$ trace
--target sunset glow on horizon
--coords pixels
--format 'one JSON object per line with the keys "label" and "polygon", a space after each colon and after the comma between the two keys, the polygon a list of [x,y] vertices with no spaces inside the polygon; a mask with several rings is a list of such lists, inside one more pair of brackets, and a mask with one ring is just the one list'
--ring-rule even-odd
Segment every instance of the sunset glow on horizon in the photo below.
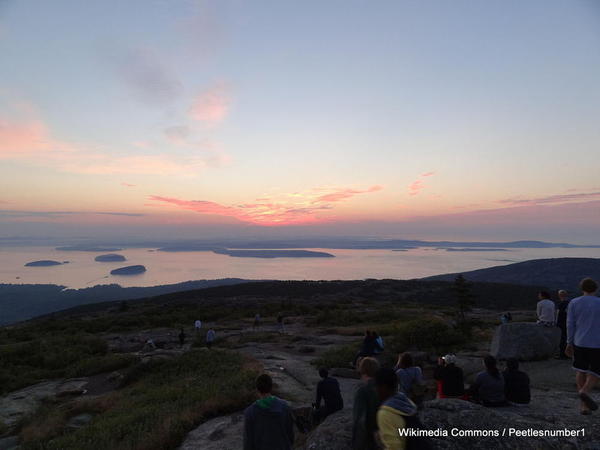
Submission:
{"label": "sunset glow on horizon", "polygon": [[4,65],[0,75],[0,237],[36,234],[71,233],[79,227],[134,230],[155,226],[172,238],[169,227],[190,226],[189,236],[206,226],[214,234],[261,228],[294,232],[453,238],[462,226],[466,233],[485,229],[489,239],[511,237],[591,241],[600,224],[599,138],[600,96],[600,6],[587,1],[391,2],[368,3],[355,1],[257,2],[166,1],[42,2],[8,0],[0,3],[0,51]]}

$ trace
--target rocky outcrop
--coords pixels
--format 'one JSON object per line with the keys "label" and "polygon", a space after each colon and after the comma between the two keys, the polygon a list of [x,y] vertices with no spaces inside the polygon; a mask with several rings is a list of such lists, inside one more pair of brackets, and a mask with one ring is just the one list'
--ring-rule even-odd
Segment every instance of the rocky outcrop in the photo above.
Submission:
{"label": "rocky outcrop", "polygon": [[561,332],[557,327],[547,327],[529,322],[512,322],[514,323],[503,324],[497,327],[491,346],[490,352],[498,359],[503,360],[510,358],[516,358],[522,361],[529,361],[547,359],[557,354]]}
{"label": "rocky outcrop", "polygon": [[347,408],[329,416],[308,436],[305,447],[308,450],[346,450],[352,448],[352,409]]}

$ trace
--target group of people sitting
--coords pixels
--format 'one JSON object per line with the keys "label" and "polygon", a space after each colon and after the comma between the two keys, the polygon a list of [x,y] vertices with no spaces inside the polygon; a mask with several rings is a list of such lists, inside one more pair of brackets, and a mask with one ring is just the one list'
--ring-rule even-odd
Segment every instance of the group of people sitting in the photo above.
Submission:
{"label": "group of people sitting", "polygon": [[437,384],[437,398],[456,398],[474,401],[490,407],[528,404],[531,400],[529,376],[519,369],[519,362],[515,359],[507,359],[505,371],[499,372],[496,359],[491,355],[486,355],[483,359],[484,370],[478,373],[473,384],[465,389],[462,369],[456,365],[456,359],[454,355],[449,354],[439,359],[433,376]]}

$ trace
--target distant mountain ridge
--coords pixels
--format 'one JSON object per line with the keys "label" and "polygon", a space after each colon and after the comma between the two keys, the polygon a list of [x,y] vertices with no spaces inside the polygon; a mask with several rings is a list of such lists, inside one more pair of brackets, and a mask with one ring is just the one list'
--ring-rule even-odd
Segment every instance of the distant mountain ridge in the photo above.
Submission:
{"label": "distant mountain ridge", "polygon": [[[566,289],[574,294],[578,292],[578,287],[580,280],[588,276],[600,281],[600,258],[552,258],[550,259],[539,259],[465,272],[462,273],[467,280],[475,282],[486,282],[545,286],[549,289]],[[450,273],[423,278],[425,280],[452,281],[459,273]]]}

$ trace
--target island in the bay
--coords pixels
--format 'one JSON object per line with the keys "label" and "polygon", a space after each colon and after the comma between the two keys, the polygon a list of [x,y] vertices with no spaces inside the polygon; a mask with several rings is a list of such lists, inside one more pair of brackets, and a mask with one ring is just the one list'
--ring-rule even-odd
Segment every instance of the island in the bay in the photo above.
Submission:
{"label": "island in the bay", "polygon": [[120,267],[122,268],[115,269],[110,272],[111,275],[135,275],[140,274],[146,272],[146,270],[145,266],[141,265],[131,265],[133,266]]}
{"label": "island in the bay", "polygon": [[114,253],[109,253],[107,254],[99,255],[95,257],[95,261],[98,262],[117,262],[126,261],[126,258],[122,255]]}
{"label": "island in the bay", "polygon": [[50,260],[38,260],[40,261],[35,261],[29,262],[24,265],[26,267],[45,267],[52,266],[60,265],[64,264],[58,261]]}
{"label": "island in the bay", "polygon": [[336,257],[332,254],[324,252],[304,250],[239,250],[220,249],[216,250],[213,250],[214,253],[227,255],[233,257],[258,258],[331,258]]}

